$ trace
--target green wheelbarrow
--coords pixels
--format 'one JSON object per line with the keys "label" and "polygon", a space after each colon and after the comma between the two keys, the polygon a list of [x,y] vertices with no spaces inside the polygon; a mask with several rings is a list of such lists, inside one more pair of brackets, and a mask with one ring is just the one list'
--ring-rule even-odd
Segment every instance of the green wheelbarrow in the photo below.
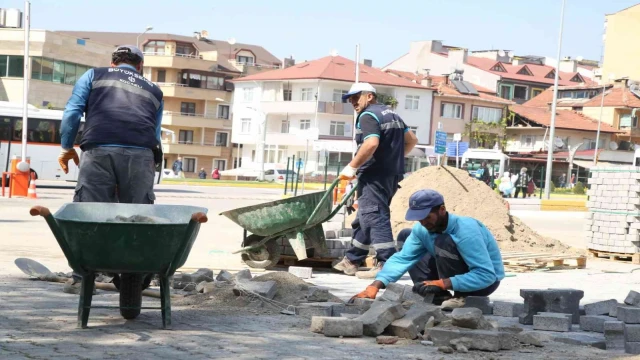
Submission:
{"label": "green wheelbarrow", "polygon": [[[96,272],[119,274],[120,303],[118,307],[100,306],[93,306],[93,308],[119,308],[122,316],[127,319],[132,319],[138,316],[141,309],[161,309],[163,326],[166,329],[171,327],[171,311],[169,279],[186,261],[199,230],[200,224],[207,221],[207,208],[173,205],[155,205],[104,203],[69,203],[64,205],[53,215],[46,207],[36,206],[29,211],[31,215],[44,217],[72,269],[82,277],[81,289],[78,310],[78,328],[86,328],[90,311]],[[144,276],[150,280],[150,274],[158,274],[160,281],[161,307],[141,307]],[[144,217],[146,222],[124,222],[115,219],[132,217]]]}
{"label": "green wheelbarrow", "polygon": [[277,264],[281,256],[282,246],[277,240],[287,238],[299,261],[308,258],[307,248],[313,248],[316,254],[323,254],[326,250],[326,242],[322,224],[335,216],[346,202],[357,191],[355,186],[333,209],[333,191],[340,181],[336,179],[326,192],[316,192],[288,198],[281,200],[225,211],[220,214],[230,219],[244,229],[242,248],[233,253],[241,253],[242,260],[249,266],[255,268],[267,268]]}

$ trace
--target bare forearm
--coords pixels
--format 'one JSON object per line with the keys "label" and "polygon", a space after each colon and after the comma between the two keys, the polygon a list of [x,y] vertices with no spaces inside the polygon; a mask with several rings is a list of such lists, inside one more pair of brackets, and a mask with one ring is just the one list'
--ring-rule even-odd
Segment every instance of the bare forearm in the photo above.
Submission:
{"label": "bare forearm", "polygon": [[362,145],[358,151],[356,155],[350,163],[350,166],[356,169],[360,168],[363,164],[371,158],[375,152],[378,146],[378,143],[370,142],[365,141]]}
{"label": "bare forearm", "polygon": [[407,156],[413,149],[418,142],[418,140],[414,133],[410,130],[405,134],[405,136],[404,155]]}

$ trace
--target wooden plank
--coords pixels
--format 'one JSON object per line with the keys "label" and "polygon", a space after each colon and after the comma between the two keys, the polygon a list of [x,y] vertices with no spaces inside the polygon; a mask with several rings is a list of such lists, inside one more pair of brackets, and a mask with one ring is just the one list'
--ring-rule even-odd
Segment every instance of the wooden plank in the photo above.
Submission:
{"label": "wooden plank", "polygon": [[509,256],[511,255],[504,256],[501,258],[506,259],[523,258],[521,259],[533,258],[538,257],[552,255],[548,253],[533,253],[529,255],[520,256],[522,255],[515,255]]}

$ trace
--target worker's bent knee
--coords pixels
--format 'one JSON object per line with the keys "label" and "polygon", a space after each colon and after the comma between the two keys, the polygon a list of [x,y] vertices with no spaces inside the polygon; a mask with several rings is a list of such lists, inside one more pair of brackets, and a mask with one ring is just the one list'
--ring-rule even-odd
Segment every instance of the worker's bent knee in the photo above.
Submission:
{"label": "worker's bent knee", "polygon": [[398,247],[402,249],[402,245],[410,235],[412,231],[411,227],[406,229],[404,229],[399,232],[397,238]]}

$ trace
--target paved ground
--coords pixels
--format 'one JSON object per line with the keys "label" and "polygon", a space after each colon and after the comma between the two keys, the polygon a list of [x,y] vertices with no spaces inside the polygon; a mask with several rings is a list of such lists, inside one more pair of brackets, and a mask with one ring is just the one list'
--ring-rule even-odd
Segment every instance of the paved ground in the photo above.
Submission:
{"label": "paved ground", "polygon": [[[330,339],[307,332],[307,321],[283,315],[257,315],[202,308],[174,307],[174,331],[160,331],[159,310],[147,310],[135,321],[125,321],[118,315],[117,310],[103,309],[92,310],[89,330],[76,330],[77,296],[61,293],[61,285],[26,280],[12,262],[18,257],[28,257],[41,262],[54,271],[69,271],[66,261],[43,219],[30,217],[27,210],[34,204],[47,206],[53,211],[71,199],[72,191],[63,189],[40,189],[37,201],[0,199],[0,311],[0,358],[85,359],[123,359],[136,358],[173,359],[187,355],[191,358],[269,359],[328,358],[382,359],[395,357],[401,359],[431,358],[438,356],[434,349],[414,343],[398,346],[374,346],[372,338],[352,339]],[[157,189],[158,204],[185,204],[208,207],[210,222],[203,225],[186,266],[234,269],[242,268],[239,256],[229,254],[240,245],[242,229],[217,213],[225,210],[280,198],[280,190],[211,187],[161,186]],[[505,279],[491,299],[520,301],[519,288],[579,288],[585,291],[583,302],[616,298],[621,301],[630,289],[639,287],[640,272],[629,273],[635,266],[605,261],[589,261],[588,269],[557,272],[519,274]],[[576,246],[580,245],[581,214],[567,213],[519,212],[513,212],[535,229]],[[614,356],[582,347],[552,345],[545,348],[544,353],[500,353],[499,357],[528,359],[547,358],[565,359],[577,356],[585,358],[610,358]],[[346,300],[369,282],[327,272],[319,272],[311,282],[330,287],[332,292]],[[93,304],[112,305],[117,303],[117,293],[99,292]],[[485,353],[474,353],[463,358],[491,358]],[[145,306],[157,306],[157,301],[145,299]],[[601,270],[626,272],[622,273],[605,273]],[[407,276],[401,281],[408,283]]]}

